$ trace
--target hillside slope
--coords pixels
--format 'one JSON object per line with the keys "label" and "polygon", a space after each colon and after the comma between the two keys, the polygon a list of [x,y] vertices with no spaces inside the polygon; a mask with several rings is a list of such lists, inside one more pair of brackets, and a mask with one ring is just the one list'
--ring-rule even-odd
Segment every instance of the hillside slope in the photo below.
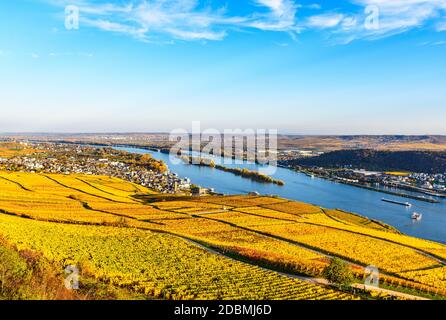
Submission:
{"label": "hillside slope", "polygon": [[349,299],[355,297],[341,292],[303,282],[281,273],[319,277],[332,258],[339,257],[348,263],[358,279],[364,276],[364,266],[375,265],[380,269],[380,279],[390,285],[405,287],[446,296],[446,245],[403,235],[383,224],[355,215],[279,198],[256,196],[220,196],[192,197],[155,194],[149,190],[115,178],[75,175],[53,175],[0,172],[0,235],[11,247],[34,252],[53,262],[58,270],[62,270],[68,265],[78,266],[85,277],[131,290],[150,298],[213,299]]}
{"label": "hillside slope", "polygon": [[304,166],[339,167],[352,166],[356,168],[361,168],[369,170],[386,171],[404,171],[430,173],[442,173],[446,172],[446,152],[420,151],[379,151],[367,149],[359,150],[347,150],[335,151],[323,154],[321,156],[304,159],[299,159],[287,162],[287,164],[292,164]]}

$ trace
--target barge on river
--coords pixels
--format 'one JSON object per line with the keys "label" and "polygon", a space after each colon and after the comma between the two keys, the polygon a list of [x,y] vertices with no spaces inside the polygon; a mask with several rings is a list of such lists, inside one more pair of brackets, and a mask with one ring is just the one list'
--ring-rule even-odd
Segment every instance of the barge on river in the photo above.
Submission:
{"label": "barge on river", "polygon": [[408,202],[402,202],[394,200],[383,198],[382,197],[382,201],[395,204],[404,206],[409,207],[413,206]]}

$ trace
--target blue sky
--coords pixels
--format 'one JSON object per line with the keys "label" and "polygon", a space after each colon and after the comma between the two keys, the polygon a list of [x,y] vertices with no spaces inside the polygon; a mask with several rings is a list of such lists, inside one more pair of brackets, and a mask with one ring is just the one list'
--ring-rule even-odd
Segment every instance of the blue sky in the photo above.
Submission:
{"label": "blue sky", "polygon": [[[446,0],[348,0],[342,1],[242,0],[130,0],[126,1],[60,0],[18,0],[0,2],[0,132],[36,131],[91,132],[168,131],[175,128],[189,128],[192,121],[202,121],[202,128],[275,128],[284,133],[313,134],[446,134]],[[70,5],[79,8],[79,29],[67,30],[65,8]]]}

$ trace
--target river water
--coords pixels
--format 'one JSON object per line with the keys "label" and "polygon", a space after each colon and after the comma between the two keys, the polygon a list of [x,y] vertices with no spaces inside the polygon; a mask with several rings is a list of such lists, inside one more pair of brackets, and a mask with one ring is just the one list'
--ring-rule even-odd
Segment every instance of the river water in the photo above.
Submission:
{"label": "river water", "polygon": [[[168,154],[135,148],[115,147],[132,153],[151,154],[154,158],[164,161],[172,172],[176,173],[181,177],[190,179],[192,183],[205,187],[212,188],[217,192],[227,194],[245,194],[254,190],[262,194],[273,194],[285,198],[305,202],[332,209],[339,209],[360,214],[364,216],[382,221],[396,228],[406,234],[422,238],[446,243],[446,199],[437,199],[441,202],[436,204],[395,196],[317,178],[312,178],[304,174],[283,168],[278,168],[272,176],[285,182],[284,186],[257,182],[215,169],[190,165],[184,163],[176,164],[172,163]],[[229,164],[224,166],[247,168],[251,170],[258,170],[260,166],[252,163],[245,162],[241,164]],[[413,207],[406,207],[381,201],[382,197],[403,202],[410,202]],[[411,216],[414,211],[423,214],[423,219],[419,221],[412,221]]]}

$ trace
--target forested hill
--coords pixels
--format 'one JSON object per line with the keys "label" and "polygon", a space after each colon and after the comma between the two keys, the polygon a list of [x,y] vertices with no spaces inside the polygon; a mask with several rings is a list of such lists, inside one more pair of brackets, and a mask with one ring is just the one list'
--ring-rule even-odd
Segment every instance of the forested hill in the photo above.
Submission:
{"label": "forested hill", "polygon": [[361,168],[369,170],[384,171],[405,171],[431,173],[442,173],[446,172],[446,152],[412,151],[381,151],[362,149],[360,150],[345,150],[329,152],[317,157],[288,161],[287,164],[307,166],[334,167],[340,167],[352,165],[355,168]]}

